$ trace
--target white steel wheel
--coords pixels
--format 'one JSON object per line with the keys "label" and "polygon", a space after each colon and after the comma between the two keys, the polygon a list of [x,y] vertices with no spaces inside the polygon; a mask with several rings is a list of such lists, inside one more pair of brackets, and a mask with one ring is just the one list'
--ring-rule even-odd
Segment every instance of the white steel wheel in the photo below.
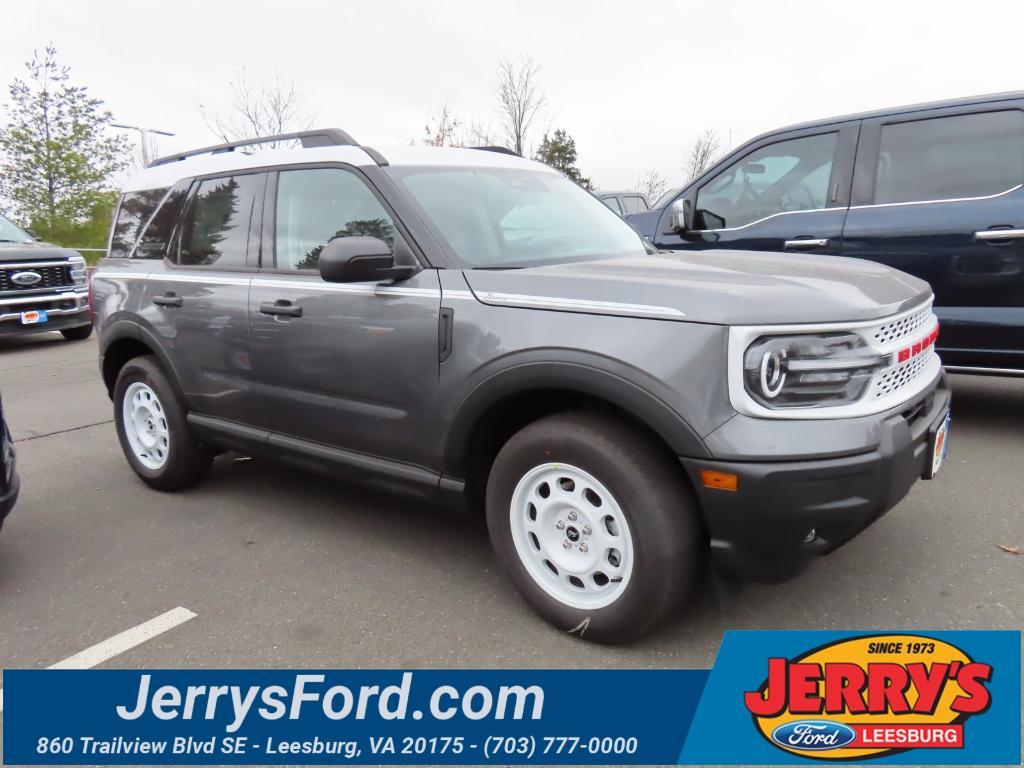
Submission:
{"label": "white steel wheel", "polygon": [[170,446],[170,436],[167,415],[156,393],[148,384],[141,382],[134,382],[127,387],[122,400],[122,419],[125,436],[136,459],[148,470],[160,470],[168,460]]}
{"label": "white steel wheel", "polygon": [[634,564],[634,546],[627,520],[617,501],[605,485],[584,470],[568,464],[548,463],[529,470],[519,481],[513,493],[510,508],[511,534],[517,555],[533,580],[552,598],[571,608],[590,610],[608,606],[621,596],[628,585]]}

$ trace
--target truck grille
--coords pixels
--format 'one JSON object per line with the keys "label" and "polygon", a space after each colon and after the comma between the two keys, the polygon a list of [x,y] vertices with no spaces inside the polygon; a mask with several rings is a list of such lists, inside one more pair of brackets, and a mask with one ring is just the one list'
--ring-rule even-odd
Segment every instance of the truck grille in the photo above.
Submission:
{"label": "truck grille", "polygon": [[[7,268],[0,266],[0,292],[40,291],[73,286],[70,265],[62,265],[58,266],[25,267]],[[40,275],[41,279],[33,284],[27,285],[21,285],[11,280],[14,275],[26,272],[32,272]]]}
{"label": "truck grille", "polygon": [[918,312],[894,321],[883,324],[873,329],[871,336],[874,342],[873,347],[883,347],[910,336],[922,328],[932,315],[931,305],[930,304]]}
{"label": "truck grille", "polygon": [[930,346],[927,350],[912,358],[906,362],[885,370],[878,375],[872,385],[873,394],[876,399],[899,391],[911,384],[927,369],[931,360],[935,357],[934,346]]}

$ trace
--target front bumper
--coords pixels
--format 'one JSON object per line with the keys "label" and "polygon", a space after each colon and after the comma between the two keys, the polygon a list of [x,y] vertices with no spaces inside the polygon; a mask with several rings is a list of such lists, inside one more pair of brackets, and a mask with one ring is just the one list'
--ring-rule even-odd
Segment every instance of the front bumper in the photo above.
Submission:
{"label": "front bumper", "polygon": [[[68,291],[30,296],[19,296],[0,299],[0,337],[19,335],[29,333],[61,330],[90,324],[88,291],[83,289],[74,291]],[[48,322],[23,325],[21,319],[23,311],[44,310],[48,315]]]}
{"label": "front bumper", "polygon": [[[787,580],[802,571],[813,557],[829,552],[845,543],[898,503],[925,472],[932,430],[949,409],[950,393],[947,376],[943,373],[935,384],[898,409],[878,415],[878,443],[872,450],[847,456],[789,461],[716,461],[681,458],[701,503],[711,540],[712,560],[722,569],[746,579],[771,582]],[[739,478],[737,491],[706,488],[700,479],[701,468],[737,474]],[[764,430],[772,430],[772,423],[765,422]]]}

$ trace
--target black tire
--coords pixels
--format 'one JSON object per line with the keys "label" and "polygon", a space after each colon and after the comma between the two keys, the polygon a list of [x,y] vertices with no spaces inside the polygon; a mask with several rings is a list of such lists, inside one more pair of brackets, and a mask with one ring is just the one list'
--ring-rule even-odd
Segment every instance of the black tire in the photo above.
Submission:
{"label": "black tire", "polygon": [[[120,443],[125,456],[135,473],[152,488],[163,491],[175,491],[189,487],[200,481],[207,473],[212,461],[212,454],[196,441],[186,421],[186,413],[174,388],[155,358],[151,356],[141,356],[132,359],[120,370],[114,388],[114,418]],[[166,418],[169,441],[167,456],[162,466],[156,469],[146,467],[134,453],[127,438],[123,412],[123,400],[128,389],[135,382],[145,383],[156,394]]]}
{"label": "black tire", "polygon": [[[679,464],[647,434],[614,417],[587,413],[564,413],[542,419],[521,429],[499,451],[488,478],[486,500],[488,527],[494,550],[522,596],[545,619],[563,631],[573,632],[585,639],[605,643],[625,643],[653,629],[679,609],[695,581],[702,558],[705,540],[695,497]],[[536,466],[558,462],[583,469],[610,491],[626,519],[633,543],[633,569],[624,589],[614,601],[603,607],[583,609],[562,603],[537,583],[519,556],[513,539],[510,512],[513,494],[520,480]]]}
{"label": "black tire", "polygon": [[60,331],[66,341],[82,341],[92,336],[93,328],[91,324],[64,329]]}

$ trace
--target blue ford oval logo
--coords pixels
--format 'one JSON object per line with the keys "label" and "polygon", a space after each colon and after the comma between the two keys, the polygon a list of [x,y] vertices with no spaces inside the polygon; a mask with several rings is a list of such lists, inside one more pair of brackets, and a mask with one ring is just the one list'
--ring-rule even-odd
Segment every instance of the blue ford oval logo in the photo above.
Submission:
{"label": "blue ford oval logo", "polygon": [[856,733],[849,725],[827,720],[799,720],[780,725],[771,732],[771,739],[780,746],[793,749],[814,751],[838,749],[850,744],[856,739]]}
{"label": "blue ford oval logo", "polygon": [[41,282],[43,278],[39,273],[32,271],[25,271],[15,273],[10,277],[11,281],[17,285],[22,286],[31,286]]}

